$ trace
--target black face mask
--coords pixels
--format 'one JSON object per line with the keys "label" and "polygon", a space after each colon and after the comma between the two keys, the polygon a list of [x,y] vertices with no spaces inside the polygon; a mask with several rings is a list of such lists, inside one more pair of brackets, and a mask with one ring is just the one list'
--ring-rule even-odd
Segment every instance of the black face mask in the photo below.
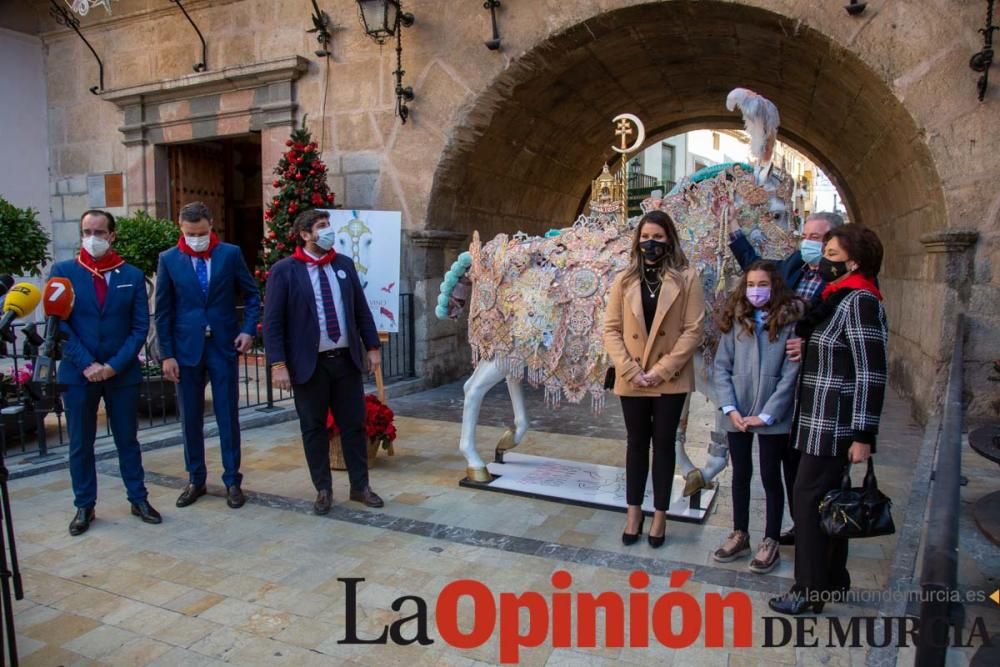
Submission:
{"label": "black face mask", "polygon": [[845,261],[833,261],[823,256],[819,262],[817,267],[817,271],[820,277],[825,281],[829,283],[834,281],[842,277],[850,272]]}
{"label": "black face mask", "polygon": [[669,246],[668,242],[659,241],[650,239],[639,243],[639,249],[644,259],[656,262],[660,261],[666,256]]}

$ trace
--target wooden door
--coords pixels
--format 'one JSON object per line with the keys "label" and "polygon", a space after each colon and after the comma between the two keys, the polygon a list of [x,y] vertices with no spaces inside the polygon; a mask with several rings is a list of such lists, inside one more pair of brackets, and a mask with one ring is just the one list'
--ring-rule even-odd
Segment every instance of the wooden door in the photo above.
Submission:
{"label": "wooden door", "polygon": [[172,219],[176,221],[180,210],[185,204],[195,201],[200,201],[206,204],[212,212],[214,220],[214,229],[222,240],[226,239],[227,218],[226,205],[226,174],[227,156],[223,146],[211,143],[172,145],[168,147],[170,182],[170,210]]}

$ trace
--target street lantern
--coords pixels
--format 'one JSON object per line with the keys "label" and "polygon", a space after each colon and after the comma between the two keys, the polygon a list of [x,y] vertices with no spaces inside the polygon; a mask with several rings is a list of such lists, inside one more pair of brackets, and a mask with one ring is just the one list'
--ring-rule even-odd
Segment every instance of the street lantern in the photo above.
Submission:
{"label": "street lantern", "polygon": [[414,23],[413,14],[402,12],[399,0],[357,0],[359,7],[359,14],[367,35],[380,45],[384,44],[388,39],[396,35],[397,29],[400,25],[408,27]]}

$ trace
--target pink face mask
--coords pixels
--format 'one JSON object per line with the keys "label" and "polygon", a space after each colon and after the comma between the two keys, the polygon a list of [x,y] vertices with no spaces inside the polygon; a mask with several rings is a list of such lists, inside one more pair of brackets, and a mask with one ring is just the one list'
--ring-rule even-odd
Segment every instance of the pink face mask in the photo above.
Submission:
{"label": "pink face mask", "polygon": [[770,299],[771,289],[770,287],[747,287],[746,292],[746,298],[753,306],[758,308],[768,303]]}

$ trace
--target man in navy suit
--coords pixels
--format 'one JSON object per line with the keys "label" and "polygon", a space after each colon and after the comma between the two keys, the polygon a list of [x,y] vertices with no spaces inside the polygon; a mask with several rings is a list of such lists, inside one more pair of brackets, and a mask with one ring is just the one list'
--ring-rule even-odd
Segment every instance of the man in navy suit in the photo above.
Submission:
{"label": "man in navy suit", "polygon": [[97,478],[94,446],[96,434],[98,404],[102,399],[118,453],[119,467],[133,514],[148,523],[159,524],[162,517],[148,502],[137,432],[137,420],[141,377],[138,356],[144,345],[149,326],[149,317],[145,279],[141,271],[126,262],[111,249],[115,236],[115,221],[111,213],[89,209],[81,218],[81,250],[77,258],[55,263],[49,277],[64,277],[72,282],[76,302],[69,318],[61,327],[67,337],[62,347],[63,358],[58,367],[57,381],[67,386],[63,396],[70,439],[69,466],[77,512],[69,527],[70,534],[79,535],[86,531],[95,517],[94,509],[97,496]]}
{"label": "man in navy suit", "polygon": [[[227,490],[227,504],[234,509],[245,504],[240,469],[240,434],[238,416],[238,353],[245,353],[251,349],[260,309],[258,289],[237,246],[220,242],[212,227],[212,212],[202,202],[191,202],[179,211],[179,224],[182,234],[176,247],[161,253],[157,273],[155,319],[164,377],[178,384],[184,440],[185,463],[190,481],[175,503],[179,507],[189,506],[206,493],[206,470],[203,427],[206,377],[210,379],[224,472],[222,478]],[[238,296],[243,298],[244,309],[242,327],[237,310]]]}
{"label": "man in navy suit", "polygon": [[353,261],[333,251],[336,231],[330,226],[328,213],[318,210],[300,212],[291,228],[298,244],[294,255],[277,262],[267,276],[263,333],[267,357],[272,369],[274,384],[285,391],[294,387],[294,401],[299,418],[305,454],[317,495],[313,510],[321,515],[329,512],[332,501],[332,486],[326,418],[330,409],[340,430],[344,456],[350,482],[350,498],[371,507],[382,507],[384,502],[369,486],[367,462],[367,442],[362,374],[366,369],[372,373],[381,363],[379,338]]}

